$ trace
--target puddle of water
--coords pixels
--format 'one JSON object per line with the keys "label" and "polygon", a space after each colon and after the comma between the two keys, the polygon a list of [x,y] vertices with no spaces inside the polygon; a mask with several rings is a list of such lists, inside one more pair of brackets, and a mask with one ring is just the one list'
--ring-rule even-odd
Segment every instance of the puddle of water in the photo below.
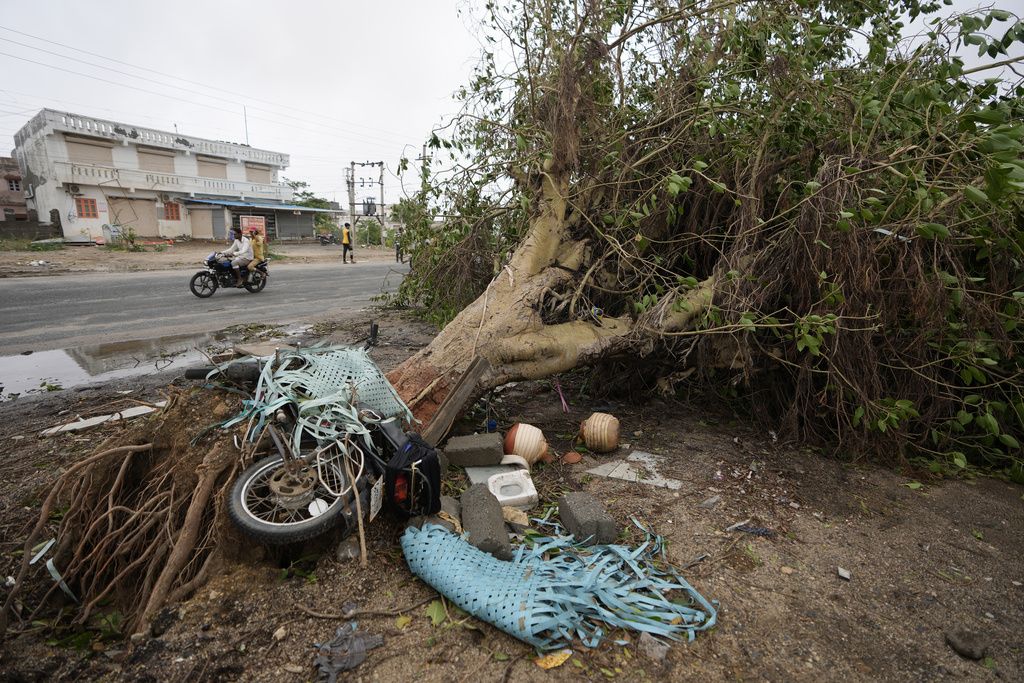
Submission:
{"label": "puddle of water", "polygon": [[167,370],[180,371],[189,366],[208,362],[205,354],[222,349],[227,345],[227,336],[220,333],[199,335],[180,335],[141,340],[94,345],[61,350],[35,352],[27,355],[0,356],[0,400],[12,398],[12,394],[38,393],[150,374]]}

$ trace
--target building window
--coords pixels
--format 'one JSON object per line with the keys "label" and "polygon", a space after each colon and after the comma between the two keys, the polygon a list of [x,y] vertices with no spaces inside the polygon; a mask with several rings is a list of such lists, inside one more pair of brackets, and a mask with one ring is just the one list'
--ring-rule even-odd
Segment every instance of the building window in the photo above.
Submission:
{"label": "building window", "polygon": [[22,187],[21,186],[21,181],[16,179],[8,179],[8,186],[10,191],[14,191],[16,192],[21,191]]}
{"label": "building window", "polygon": [[164,202],[164,220],[175,221],[181,220],[180,208],[180,204],[172,202]]}
{"label": "building window", "polygon": [[80,197],[75,199],[77,213],[80,218],[99,218],[98,214],[97,203],[95,199],[85,198]]}

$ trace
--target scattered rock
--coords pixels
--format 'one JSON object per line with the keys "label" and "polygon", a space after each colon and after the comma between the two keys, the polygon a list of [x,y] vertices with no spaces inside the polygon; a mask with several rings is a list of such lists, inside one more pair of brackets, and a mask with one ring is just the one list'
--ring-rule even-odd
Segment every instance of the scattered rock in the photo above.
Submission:
{"label": "scattered rock", "polygon": [[583,492],[573,492],[565,495],[559,501],[559,513],[563,524],[566,528],[577,540],[589,544],[609,544],[614,542],[617,536],[617,526],[614,520],[600,503],[590,494]]}
{"label": "scattered rock", "polygon": [[847,581],[851,581],[851,572],[841,567],[837,567],[837,573],[839,577]]}
{"label": "scattered rock", "polygon": [[499,465],[504,455],[503,439],[499,433],[483,433],[466,436],[453,437],[447,442],[444,452],[449,464],[458,466],[469,467]]}
{"label": "scattered rock", "polygon": [[281,625],[273,634],[273,639],[276,641],[280,641],[284,639],[287,635],[287,631],[285,627]]}
{"label": "scattered rock", "polygon": [[706,509],[710,509],[716,507],[721,500],[721,495],[715,495],[700,503],[698,507]]}
{"label": "scattered rock", "polygon": [[501,560],[511,560],[512,550],[505,524],[502,508],[497,499],[484,484],[474,484],[465,491],[460,499],[462,512],[462,525],[471,544]]}
{"label": "scattered rock", "polygon": [[292,663],[288,663],[283,666],[284,670],[290,673],[300,674],[306,671],[306,668],[300,665]]}
{"label": "scattered rock", "polygon": [[780,567],[780,572],[786,575],[791,575],[796,571],[791,567],[787,566],[784,566]]}
{"label": "scattered rock", "polygon": [[801,508],[800,504],[794,501],[793,501],[789,503],[789,507],[790,507],[797,510]]}
{"label": "scattered rock", "polygon": [[461,506],[458,500],[449,496],[440,496],[441,509],[437,515],[421,516],[414,517],[409,520],[409,525],[419,529],[426,523],[438,525],[443,527],[454,533],[462,533],[461,518]]}
{"label": "scattered rock", "polygon": [[522,532],[529,528],[529,519],[527,514],[523,511],[513,507],[503,506],[502,510],[505,521],[514,528],[517,532]]}
{"label": "scattered rock", "polygon": [[988,648],[988,642],[981,634],[965,629],[951,630],[945,633],[945,641],[958,655],[971,660],[979,660],[984,657]]}
{"label": "scattered rock", "polygon": [[215,590],[211,590],[208,595],[210,601],[215,601],[222,597],[223,593],[219,591]]}
{"label": "scattered rock", "polygon": [[647,632],[641,634],[638,645],[639,652],[652,661],[658,663],[662,663],[666,659],[669,649],[668,645],[658,640]]}
{"label": "scattered rock", "polygon": [[168,631],[168,630],[180,617],[178,611],[168,606],[161,609],[153,619],[150,626],[150,630],[153,636],[158,638]]}
{"label": "scattered rock", "polygon": [[360,546],[358,536],[353,534],[340,542],[336,550],[336,559],[340,562],[344,562],[360,558]]}

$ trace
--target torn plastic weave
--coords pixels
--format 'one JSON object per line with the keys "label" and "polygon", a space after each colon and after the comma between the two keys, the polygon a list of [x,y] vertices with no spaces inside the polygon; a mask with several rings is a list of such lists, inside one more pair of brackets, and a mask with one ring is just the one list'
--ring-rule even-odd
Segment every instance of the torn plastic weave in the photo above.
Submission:
{"label": "torn plastic weave", "polygon": [[365,404],[382,418],[397,417],[410,423],[414,417],[377,366],[363,349],[338,346],[308,347],[293,351],[281,351],[263,366],[252,400],[243,401],[243,411],[223,425],[229,427],[248,419],[247,439],[257,438],[266,421],[278,408],[293,402],[299,411],[292,437],[294,451],[299,452],[303,434],[309,434],[322,444],[344,439],[346,434],[368,436],[367,429],[359,419],[356,404]]}
{"label": "torn plastic weave", "polygon": [[634,521],[647,535],[645,542],[635,548],[619,545],[579,546],[571,536],[533,537],[533,544],[519,546],[512,561],[501,561],[471,545],[463,538],[435,525],[406,529],[401,542],[408,565],[414,573],[467,612],[542,650],[566,647],[577,637],[586,647],[595,647],[614,629],[629,629],[677,640],[684,636],[693,641],[696,632],[711,628],[718,618],[715,608],[666,562],[662,537],[652,535]]}

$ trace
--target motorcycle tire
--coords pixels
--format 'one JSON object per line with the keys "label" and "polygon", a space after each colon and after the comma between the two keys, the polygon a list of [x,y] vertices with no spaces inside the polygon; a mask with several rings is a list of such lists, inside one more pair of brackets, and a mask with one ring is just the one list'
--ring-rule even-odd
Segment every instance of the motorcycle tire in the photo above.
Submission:
{"label": "motorcycle tire", "polygon": [[[318,516],[300,522],[276,523],[263,520],[254,515],[245,504],[246,494],[257,482],[260,476],[281,466],[283,458],[277,454],[258,461],[244,471],[235,482],[229,494],[228,513],[233,522],[247,535],[267,545],[282,545],[309,540],[326,532],[343,520],[348,527],[354,524],[355,505],[351,493],[338,499]],[[369,491],[365,475],[357,481],[363,511],[368,510]],[[349,510],[346,516],[346,506]]]}
{"label": "motorcycle tire", "polygon": [[264,289],[266,285],[267,279],[265,275],[259,271],[255,271],[250,275],[250,280],[244,283],[244,288],[251,293],[258,293]]}
{"label": "motorcycle tire", "polygon": [[192,276],[189,285],[191,292],[196,296],[200,298],[207,298],[213,295],[218,287],[217,278],[207,271],[199,271]]}

